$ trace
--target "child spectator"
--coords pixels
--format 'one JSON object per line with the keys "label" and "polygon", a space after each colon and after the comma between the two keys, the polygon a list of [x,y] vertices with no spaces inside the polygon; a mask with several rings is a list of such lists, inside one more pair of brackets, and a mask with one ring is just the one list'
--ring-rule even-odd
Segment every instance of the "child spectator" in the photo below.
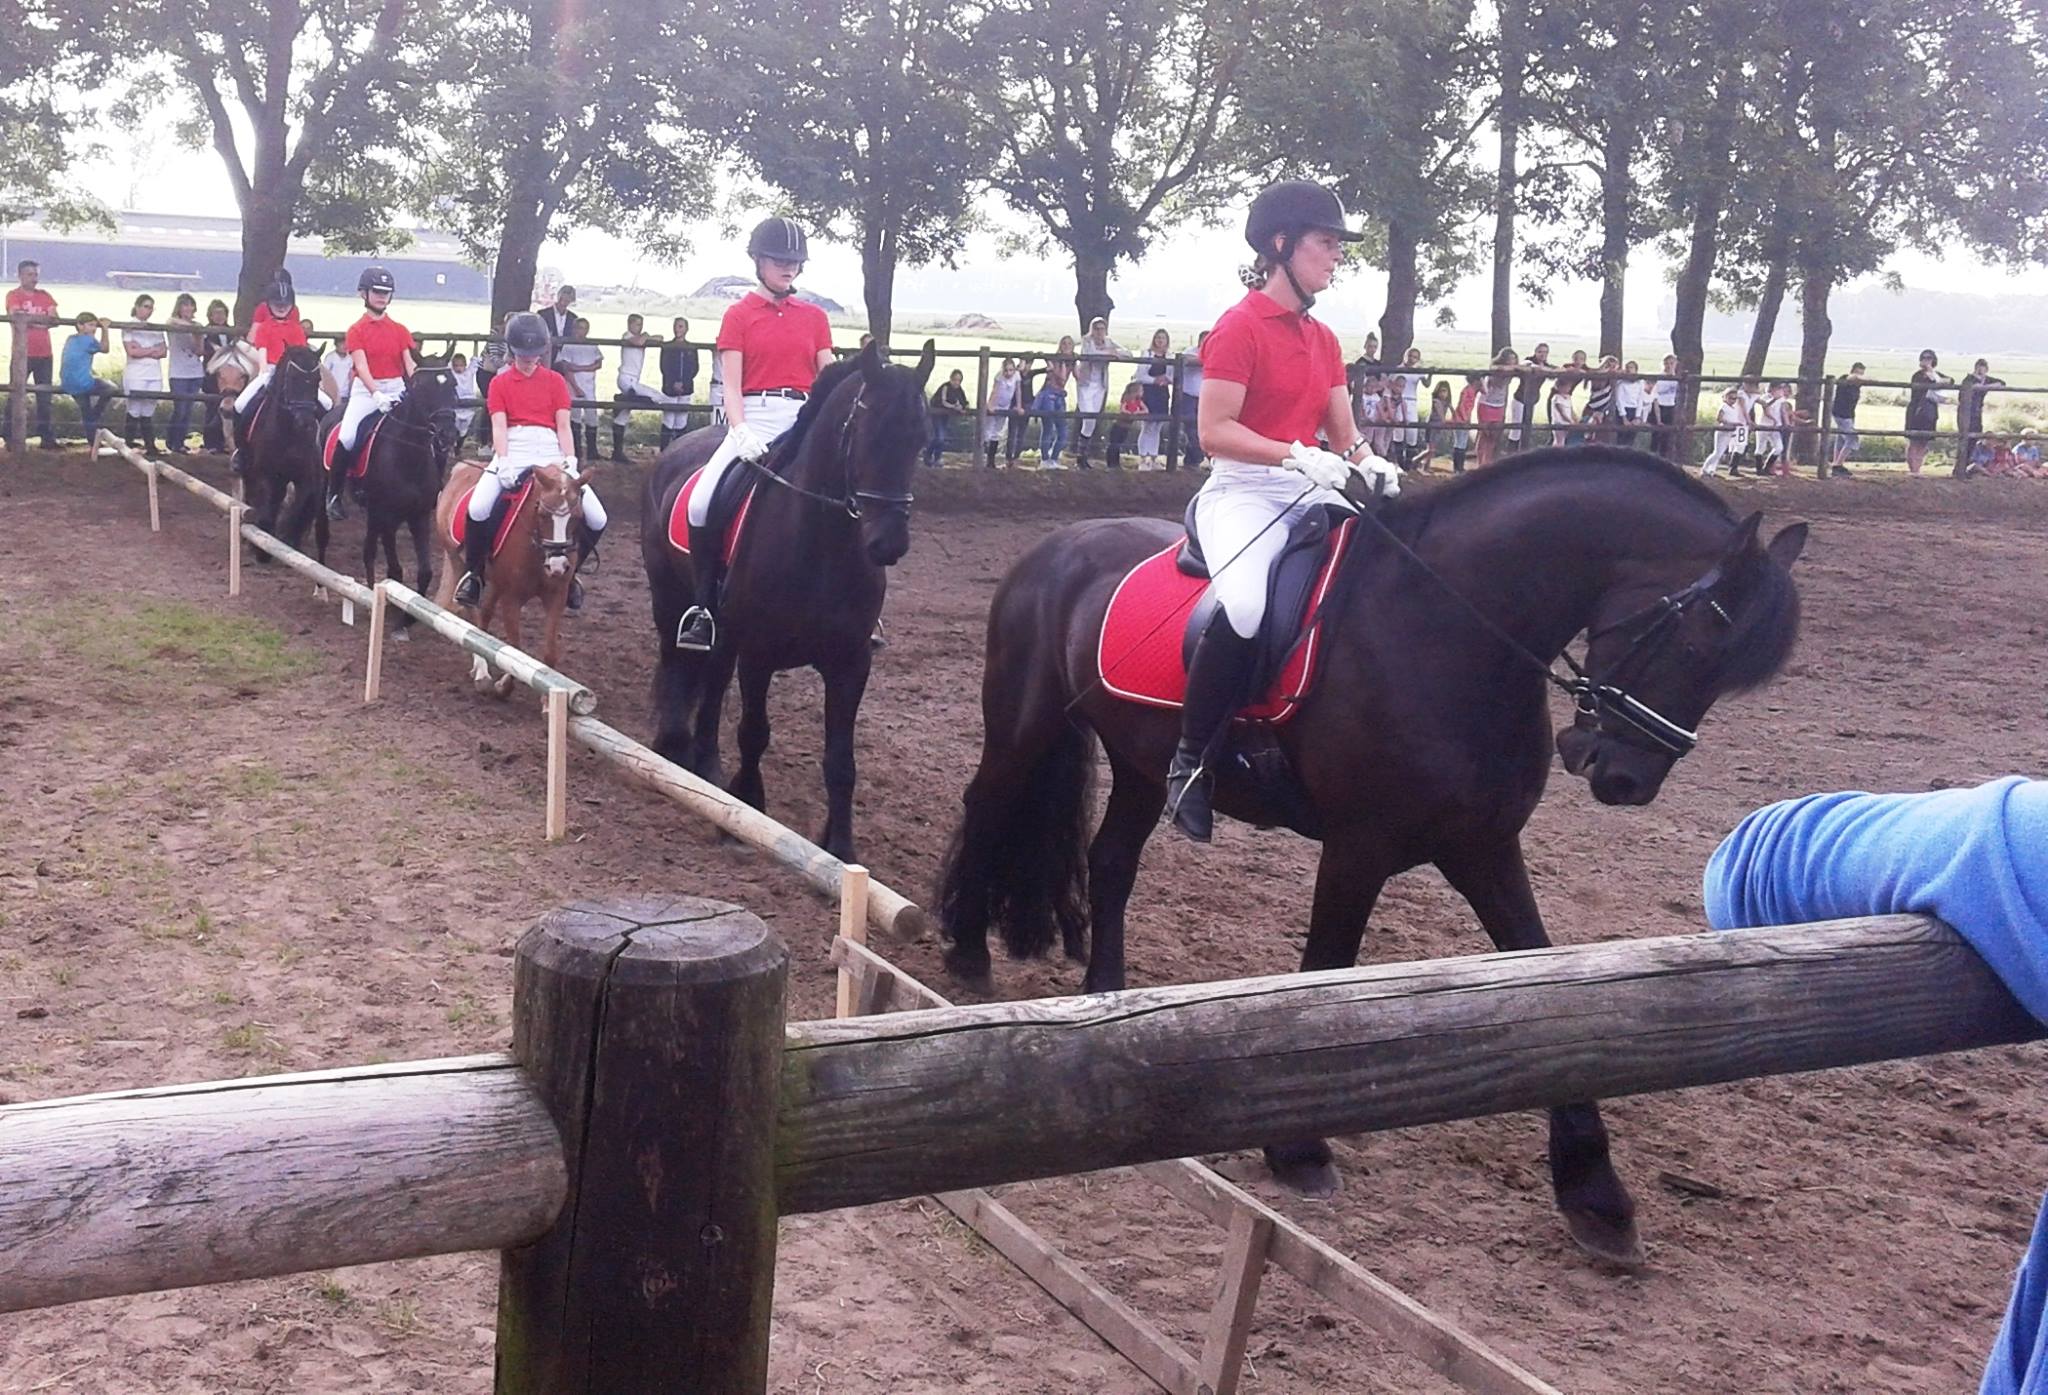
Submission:
{"label": "child spectator", "polygon": [[1856,427],[1856,414],[1860,401],[1861,388],[1866,369],[1863,362],[1854,362],[1846,378],[1838,381],[1829,409],[1835,436],[1832,466],[1833,473],[1845,475],[1850,474],[1845,461],[1861,447]]}
{"label": "child spectator", "polygon": [[1638,434],[1637,426],[1645,420],[1647,389],[1641,377],[1637,361],[1629,360],[1622,364],[1619,377],[1614,380],[1612,408],[1616,425],[1613,441],[1618,447],[1633,448]]}
{"label": "child spectator", "polygon": [[1938,371],[1938,357],[1933,350],[1923,350],[1919,356],[1919,366],[1911,377],[1905,425],[1907,439],[1906,458],[1909,473],[1916,477],[1920,475],[1926,452],[1938,424],[1939,406],[1947,401],[1947,396],[1938,389],[1953,382],[1948,376]]}
{"label": "child spectator", "polygon": [[209,302],[202,342],[203,357],[206,368],[202,382],[205,399],[205,408],[201,434],[204,448],[211,452],[224,454],[227,449],[225,425],[221,412],[221,395],[224,389],[218,368],[213,366],[217,358],[235,342],[229,308],[224,301],[217,298]]}
{"label": "child spectator", "polygon": [[1758,407],[1764,396],[1759,378],[1745,376],[1738,385],[1738,401],[1743,409],[1749,429],[1744,450],[1738,453],[1738,459],[1730,464],[1730,478],[1740,475],[1741,460],[1747,459],[1754,473],[1760,475],[1762,471],[1758,461],[1762,447],[1761,435],[1757,429],[1760,423]]}
{"label": "child spectator", "polygon": [[1620,366],[1616,356],[1608,355],[1601,359],[1598,369],[1589,375],[1589,395],[1582,424],[1584,428],[1578,434],[1577,439],[1582,442],[1591,439],[1596,445],[1612,439],[1611,425],[1615,418],[1615,393]]}
{"label": "child spectator", "polygon": [[[595,397],[596,376],[604,361],[601,348],[588,342],[589,320],[576,316],[569,327],[569,339],[556,349],[556,366],[568,382],[573,400],[582,402]],[[572,431],[585,462],[599,459],[598,428],[599,409],[593,405],[572,406]]]}
{"label": "child spectator", "polygon": [[187,455],[186,441],[190,431],[193,409],[198,404],[204,384],[203,335],[196,318],[198,312],[196,299],[187,292],[177,296],[167,324],[168,336],[167,376],[174,398],[171,418],[166,435],[167,450],[174,455]]}
{"label": "child spectator", "polygon": [[[348,398],[354,375],[352,356],[346,349],[344,340],[330,341],[321,358],[321,402],[324,409]],[[301,327],[310,336],[313,330],[312,321],[301,319]]]}
{"label": "child spectator", "polygon": [[1431,395],[1426,439],[1417,468],[1426,474],[1432,470],[1435,457],[1439,454],[1453,450],[1452,423],[1455,410],[1450,383],[1447,379],[1435,384]]}
{"label": "child spectator", "polygon": [[[1406,468],[1415,468],[1417,455],[1422,451],[1424,432],[1418,424],[1422,419],[1420,404],[1420,389],[1431,382],[1431,375],[1421,370],[1422,354],[1419,348],[1411,347],[1405,353],[1399,370],[1389,377],[1395,389],[1397,426],[1394,437],[1395,462]],[[1427,469],[1426,461],[1421,468]]]}
{"label": "child spectator", "polygon": [[[152,453],[156,450],[154,427],[157,402],[153,397],[137,397],[136,393],[155,393],[163,391],[163,368],[168,349],[166,335],[160,330],[132,328],[123,331],[122,339],[125,359],[122,375],[122,389],[128,395],[125,407],[126,428],[124,438],[129,445],[139,445],[145,452]],[[154,312],[154,298],[146,294],[137,297],[131,308],[131,320],[146,322]]]}
{"label": "child spectator", "polygon": [[1454,474],[1464,472],[1472,434],[1471,426],[1482,395],[1482,381],[1479,374],[1467,374],[1456,404],[1454,419],[1457,425],[1452,435],[1452,468]]}
{"label": "child spectator", "polygon": [[1483,467],[1508,450],[1512,444],[1510,413],[1520,409],[1514,397],[1521,380],[1516,370],[1520,360],[1513,348],[1501,348],[1492,360],[1492,371],[1483,377],[1477,405],[1477,465]]}
{"label": "child spectator", "polygon": [[1015,465],[1022,430],[1011,431],[1013,421],[1022,424],[1020,397],[1025,390],[1017,359],[1005,356],[990,386],[985,405],[986,417],[982,441],[986,468],[995,469],[997,452],[1008,433],[1012,443],[1005,460],[1005,465]]}
{"label": "child spectator", "polygon": [[950,422],[964,415],[968,408],[968,400],[964,390],[964,371],[956,368],[931,398],[930,431],[925,452],[925,465],[936,469],[940,463]]}
{"label": "child spectator", "polygon": [[107,327],[91,312],[78,315],[75,331],[66,340],[62,353],[59,385],[77,404],[87,445],[92,444],[108,399],[116,393],[113,386],[93,374],[93,357],[109,351]]}
{"label": "child spectator", "polygon": [[[696,378],[701,368],[698,350],[686,343],[690,323],[686,318],[676,317],[672,322],[672,337],[661,348],[658,359],[663,393],[675,404],[688,403],[694,396]],[[663,414],[661,450],[689,431],[688,413],[682,410],[671,410]]]}
{"label": "child spectator", "polygon": [[2023,428],[2020,438],[2013,448],[2014,472],[2029,477],[2040,477],[2043,473],[2043,451],[2033,427]]}
{"label": "child spectator", "polygon": [[1675,459],[1680,448],[1680,437],[1676,427],[1681,373],[1679,361],[1675,355],[1666,355],[1663,360],[1662,375],[1649,389],[1648,418],[1651,425],[1650,449],[1667,460]]}
{"label": "child spectator", "polygon": [[1773,474],[1789,475],[1792,429],[1796,419],[1789,383],[1780,381],[1770,384],[1769,395],[1761,405],[1760,453],[1762,462],[1757,472],[1761,476]]}
{"label": "child spectator", "polygon": [[1105,461],[1107,468],[1118,471],[1122,468],[1120,454],[1133,435],[1134,419],[1146,415],[1142,383],[1134,379],[1126,386],[1120,406],[1121,413],[1109,428]]}
{"label": "child spectator", "polygon": [[477,413],[476,403],[481,399],[475,367],[466,355],[458,352],[452,355],[449,366],[455,380],[457,399],[462,405],[456,409],[458,439],[467,436]]}
{"label": "child spectator", "polygon": [[1139,432],[1137,452],[1140,457],[1139,469],[1163,468],[1164,462],[1161,440],[1171,404],[1171,343],[1168,331],[1162,328],[1155,331],[1148,348],[1149,360],[1140,376],[1146,418]]}
{"label": "child spectator", "polygon": [[1740,473],[1736,464],[1749,445],[1750,414],[1742,402],[1739,388],[1731,386],[1724,391],[1717,417],[1713,449],[1703,462],[1699,472],[1702,478],[1718,475],[1722,459],[1731,457],[1730,477]]}

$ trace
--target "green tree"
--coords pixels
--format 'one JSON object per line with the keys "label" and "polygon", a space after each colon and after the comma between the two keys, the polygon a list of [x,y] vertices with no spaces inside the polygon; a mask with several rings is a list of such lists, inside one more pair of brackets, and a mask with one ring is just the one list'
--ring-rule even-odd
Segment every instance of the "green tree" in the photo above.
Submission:
{"label": "green tree", "polygon": [[54,223],[105,220],[104,210],[65,181],[70,160],[66,142],[78,136],[80,123],[73,109],[62,100],[63,90],[86,80],[86,65],[51,13],[47,0],[26,0],[8,44],[0,47],[0,223],[36,214]]}
{"label": "green tree", "polygon": [[1076,274],[1076,310],[1081,326],[1114,308],[1107,284],[1118,262],[1142,259],[1158,230],[1180,219],[1208,214],[1239,193],[1244,177],[1224,139],[1236,108],[1240,61],[1254,40],[1253,11],[1230,0],[995,0],[976,37],[986,61],[982,72],[959,75],[955,99],[972,103],[998,148],[989,183],[1033,225],[1017,240],[1044,251],[1056,244],[1071,256]]}
{"label": "green tree", "polygon": [[682,135],[679,93],[700,79],[693,11],[687,6],[646,7],[615,0],[504,0],[460,13],[444,31],[436,70],[449,118],[415,173],[411,197],[454,231],[476,257],[493,265],[491,321],[531,307],[541,248],[549,236],[577,226],[606,228],[630,236],[659,256],[675,258],[688,249],[679,227],[711,211],[711,151]]}
{"label": "green tree", "polygon": [[965,104],[932,96],[976,69],[965,10],[957,0],[761,0],[708,32],[713,54],[695,99],[710,110],[699,123],[720,131],[736,156],[781,193],[793,216],[860,247],[869,332],[886,345],[891,332],[895,275],[899,265],[952,264],[994,145]]}
{"label": "green tree", "polygon": [[318,233],[345,251],[372,251],[404,240],[395,225],[398,162],[408,120],[423,101],[419,50],[435,30],[432,0],[110,0],[69,13],[64,34],[108,68],[133,68],[133,54],[164,54],[191,108],[181,134],[220,153],[241,213],[242,256],[235,308],[237,322],[246,324],[264,287],[283,262],[293,233]]}
{"label": "green tree", "polygon": [[1470,96],[1477,53],[1471,42],[1472,0],[1312,0],[1293,13],[1262,12],[1262,41],[1248,60],[1243,82],[1242,144],[1252,147],[1256,167],[1293,170],[1328,181],[1366,222],[1365,257],[1387,272],[1386,307],[1379,323],[1383,354],[1396,359],[1413,343],[1417,306],[1445,296],[1476,262],[1471,222],[1484,206],[1485,185],[1470,160],[1473,136],[1493,107],[1479,107]]}

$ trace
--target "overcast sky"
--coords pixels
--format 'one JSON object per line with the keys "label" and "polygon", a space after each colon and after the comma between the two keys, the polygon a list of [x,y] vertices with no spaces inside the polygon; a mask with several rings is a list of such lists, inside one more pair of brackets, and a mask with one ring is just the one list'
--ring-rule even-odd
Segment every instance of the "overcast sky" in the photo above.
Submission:
{"label": "overcast sky", "polygon": [[[1181,227],[1162,236],[1147,261],[1123,268],[1111,288],[1125,327],[1158,319],[1199,321],[1212,318],[1240,294],[1233,272],[1248,256],[1241,240],[1241,211],[1234,211],[1223,227]],[[1072,309],[1074,289],[1071,266],[1058,259],[1003,258],[988,234],[969,241],[957,270],[906,268],[898,272],[897,312],[1063,315]],[[217,154],[177,148],[166,130],[139,141],[123,141],[128,153],[88,163],[81,172],[91,191],[116,208],[131,203],[143,211],[236,214],[231,188]],[[678,268],[643,256],[631,244],[601,232],[583,231],[548,246],[541,260],[575,282],[639,285],[653,292],[684,294],[716,274],[750,274],[742,253],[713,223],[694,231],[695,254]],[[1891,264],[1908,285],[1944,290],[2048,293],[2048,267],[2016,272],[1960,256],[1943,261],[1903,252]],[[1548,306],[1517,305],[1518,327],[1591,336],[1597,326],[1597,283],[1564,283]],[[1383,276],[1360,267],[1320,299],[1325,319],[1343,333],[1362,333],[1383,309]],[[1632,255],[1625,313],[1632,337],[1661,322],[1670,293],[1661,259],[1647,246]],[[815,239],[805,285],[856,310],[862,302],[857,249]],[[1449,299],[1459,329],[1483,333],[1488,324],[1489,285],[1484,274],[1469,278]],[[993,199],[986,209],[993,220],[1013,220],[1018,216]],[[1418,328],[1427,333],[1434,311],[1418,315]]]}

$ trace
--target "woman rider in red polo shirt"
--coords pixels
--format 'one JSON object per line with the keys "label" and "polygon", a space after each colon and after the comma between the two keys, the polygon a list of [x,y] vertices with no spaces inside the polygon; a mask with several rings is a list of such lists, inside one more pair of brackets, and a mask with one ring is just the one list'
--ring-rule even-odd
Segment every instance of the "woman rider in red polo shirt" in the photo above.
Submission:
{"label": "woman rider in red polo shirt", "polygon": [[712,523],[710,511],[720,479],[735,460],[758,461],[793,424],[818,371],[833,360],[829,324],[822,309],[794,298],[794,283],[808,257],[805,231],[791,219],[770,217],[753,229],[748,246],[759,284],[725,312],[715,344],[724,384],[727,434],[704,468],[689,503],[690,546],[696,603],[684,614],[677,637],[678,648],[707,652],[716,645],[715,608],[724,529]]}
{"label": "woman rider in red polo shirt", "polygon": [[[308,340],[296,307],[295,288],[289,270],[280,268],[252,316],[247,341],[264,354],[264,367],[247,384],[235,399],[233,411],[238,423],[246,422],[251,408],[273,375],[275,367],[289,347],[306,347]],[[230,468],[235,474],[242,474],[245,462],[242,444],[238,442],[231,457]]]}
{"label": "woman rider in red polo shirt", "polygon": [[354,449],[363,420],[396,405],[415,369],[411,332],[386,313],[395,293],[395,279],[387,269],[374,266],[365,270],[358,281],[366,312],[347,332],[343,346],[353,362],[348,401],[340,427],[339,443],[344,450]]}
{"label": "woman rider in red polo shirt", "polygon": [[[552,348],[552,337],[539,314],[522,312],[509,317],[503,334],[511,363],[492,377],[486,403],[491,425],[493,455],[469,496],[464,544],[466,570],[454,595],[460,605],[475,606],[480,599],[493,534],[488,523],[503,493],[516,489],[528,470],[538,465],[560,464],[572,478],[577,474],[569,388],[562,375],[542,362]],[[608,518],[592,489],[581,491],[584,529],[571,577],[568,605],[573,612],[582,606],[581,586],[574,574],[595,549]]]}
{"label": "woman rider in red polo shirt", "polygon": [[[1169,771],[1167,812],[1179,829],[1200,842],[1211,835],[1211,761],[1235,712],[1252,696],[1249,690],[1272,567],[1283,547],[1292,517],[1319,505],[1351,506],[1339,491],[1357,474],[1368,493],[1398,494],[1398,469],[1368,452],[1357,435],[1347,394],[1345,368],[1334,334],[1307,312],[1342,260],[1342,244],[1362,237],[1348,229],[1342,204],[1333,193],[1308,181],[1285,181],[1266,188],[1252,204],[1245,236],[1256,255],[1246,296],[1221,317],[1203,345],[1198,422],[1202,448],[1211,458],[1211,475],[1195,498],[1194,527],[1220,605],[1198,642],[1191,660],[1179,742]],[[1334,449],[1314,445],[1320,432]]]}

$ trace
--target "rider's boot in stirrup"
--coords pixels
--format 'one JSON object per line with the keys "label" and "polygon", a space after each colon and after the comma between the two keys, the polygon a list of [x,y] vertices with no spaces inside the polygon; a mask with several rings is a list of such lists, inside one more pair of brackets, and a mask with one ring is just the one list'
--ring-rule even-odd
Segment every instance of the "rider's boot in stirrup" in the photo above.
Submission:
{"label": "rider's boot in stirrup", "polygon": [[722,544],[721,530],[711,525],[692,525],[689,529],[692,569],[696,602],[683,614],[677,636],[677,648],[706,653],[715,647],[717,640],[715,614],[720,568],[719,552]]}
{"label": "rider's boot in stirrup", "polygon": [[1219,609],[1197,643],[1190,667],[1182,719],[1182,734],[1168,772],[1166,813],[1178,829],[1197,842],[1210,842],[1212,828],[1213,763],[1234,714],[1246,700],[1256,655],[1256,640],[1239,637]]}
{"label": "rider's boot in stirrup", "polygon": [[605,529],[591,530],[586,523],[580,523],[581,541],[574,561],[567,592],[566,609],[569,614],[580,614],[584,604],[584,591],[578,575],[584,566],[595,554]]}
{"label": "rider's boot in stirrup", "polygon": [[458,583],[454,596],[455,601],[461,606],[474,607],[480,603],[491,549],[492,528],[490,519],[481,522],[469,517],[465,522],[464,553],[465,573]]}

